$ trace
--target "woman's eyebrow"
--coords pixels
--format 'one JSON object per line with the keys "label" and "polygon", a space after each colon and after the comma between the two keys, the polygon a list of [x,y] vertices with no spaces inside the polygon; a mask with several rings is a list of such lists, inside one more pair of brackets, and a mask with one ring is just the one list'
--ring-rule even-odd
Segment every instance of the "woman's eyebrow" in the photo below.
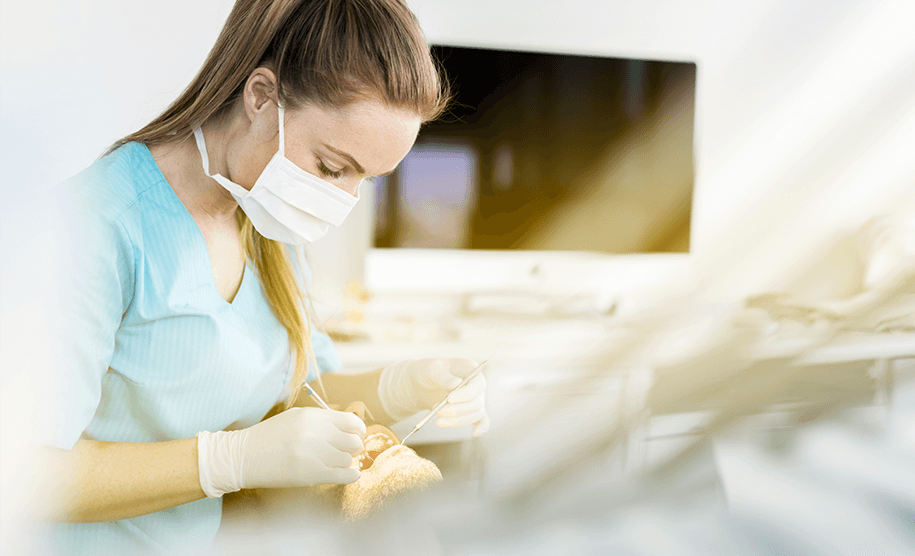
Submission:
{"label": "woman's eyebrow", "polygon": [[343,151],[334,148],[322,142],[322,146],[337,155],[345,159],[352,164],[354,168],[357,172],[361,174],[365,174],[365,171],[361,165],[349,154]]}

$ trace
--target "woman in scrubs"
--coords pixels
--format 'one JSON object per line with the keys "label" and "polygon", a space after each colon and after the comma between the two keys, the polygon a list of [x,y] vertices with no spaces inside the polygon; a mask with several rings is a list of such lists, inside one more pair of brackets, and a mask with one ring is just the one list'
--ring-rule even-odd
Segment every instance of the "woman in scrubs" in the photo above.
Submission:
{"label": "woman in scrubs", "polygon": [[[330,226],[339,226],[356,201],[366,178],[391,172],[411,148],[421,124],[439,115],[446,101],[439,75],[413,16],[400,0],[238,0],[202,69],[179,98],[155,121],[116,143],[106,156],[55,190],[58,261],[65,277],[56,292],[60,318],[54,325],[55,361],[45,392],[49,401],[33,420],[34,437],[53,467],[48,499],[50,549],[66,554],[199,553],[210,545],[220,522],[222,494],[243,489],[351,483],[360,476],[349,464],[361,450],[365,424],[352,414],[309,407],[300,385],[342,365],[328,337],[310,328],[306,309],[304,272],[295,247],[320,239]],[[476,425],[475,434],[488,428],[482,375],[453,390],[474,367],[472,360],[408,360],[362,375],[328,374],[322,380],[327,402],[341,406],[360,399],[380,422],[401,420],[450,396],[438,422],[443,426]]]}

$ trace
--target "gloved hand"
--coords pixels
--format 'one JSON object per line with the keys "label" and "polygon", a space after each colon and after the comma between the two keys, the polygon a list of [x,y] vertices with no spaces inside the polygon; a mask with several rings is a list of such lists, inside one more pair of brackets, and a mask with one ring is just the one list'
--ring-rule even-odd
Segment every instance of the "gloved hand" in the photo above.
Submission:
{"label": "gloved hand", "polygon": [[208,497],[215,497],[244,488],[267,488],[308,486],[327,483],[346,484],[356,481],[361,473],[352,467],[353,457],[361,453],[366,429],[364,422],[351,413],[314,408],[292,408],[249,428],[235,431],[203,432],[198,434],[198,465],[201,486]]}
{"label": "gloved hand", "polygon": [[447,396],[449,402],[439,411],[436,423],[442,427],[458,427],[475,423],[474,435],[479,436],[489,429],[490,421],[485,408],[486,379],[481,373],[461,388],[454,390],[465,377],[472,373],[478,365],[475,361],[464,359],[420,359],[399,362],[383,369],[380,377],[378,391],[379,399],[386,413],[397,420],[403,420],[420,411],[431,408]]}

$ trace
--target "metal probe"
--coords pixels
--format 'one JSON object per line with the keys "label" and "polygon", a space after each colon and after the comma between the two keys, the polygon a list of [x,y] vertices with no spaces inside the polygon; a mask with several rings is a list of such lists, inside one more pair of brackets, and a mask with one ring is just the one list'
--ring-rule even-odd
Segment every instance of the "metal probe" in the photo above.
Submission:
{"label": "metal probe", "polygon": [[[399,444],[403,445],[408,438],[420,429],[448,402],[448,395],[442,401],[435,405],[425,417],[418,422],[411,432],[406,435]],[[463,379],[459,385],[455,387],[452,391],[456,390],[466,385],[473,378],[482,372],[483,368],[491,358],[479,364],[468,376]]]}
{"label": "metal probe", "polygon": [[312,387],[306,383],[303,383],[303,387],[305,391],[318,405],[324,409],[331,410],[331,409],[315,391]]}

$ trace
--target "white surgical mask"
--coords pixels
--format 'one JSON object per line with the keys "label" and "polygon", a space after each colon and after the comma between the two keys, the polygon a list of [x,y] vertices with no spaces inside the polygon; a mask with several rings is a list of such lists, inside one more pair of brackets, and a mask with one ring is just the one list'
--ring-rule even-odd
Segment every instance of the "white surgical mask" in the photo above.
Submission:
{"label": "white surgical mask", "polygon": [[316,241],[327,233],[330,225],[339,226],[356,203],[357,197],[301,169],[284,156],[284,109],[278,104],[279,124],[279,149],[261,173],[250,191],[219,174],[210,175],[208,157],[202,129],[198,128],[194,130],[195,139],[201,155],[204,171],[232,194],[255,228],[264,237],[288,244],[299,245]]}

